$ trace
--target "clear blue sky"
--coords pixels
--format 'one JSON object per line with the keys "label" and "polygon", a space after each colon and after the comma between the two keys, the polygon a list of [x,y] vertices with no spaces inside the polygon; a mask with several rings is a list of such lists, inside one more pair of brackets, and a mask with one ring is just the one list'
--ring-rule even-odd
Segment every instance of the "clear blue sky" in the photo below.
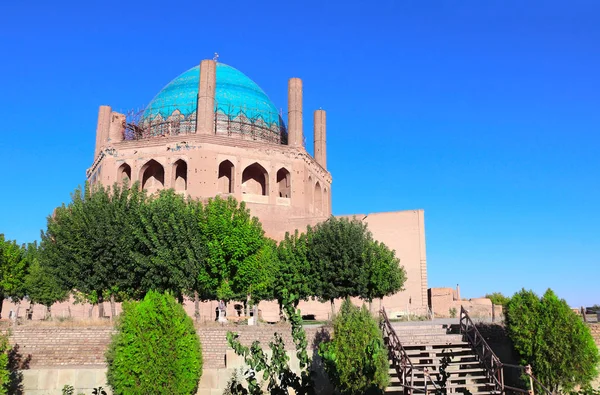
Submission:
{"label": "clear blue sky", "polygon": [[421,208],[425,209],[429,287],[460,285],[464,296],[475,297],[494,290],[510,294],[524,286],[541,293],[549,286],[572,305],[600,303],[600,1],[300,1],[86,2],[6,1],[4,2],[0,7],[0,76],[1,154],[0,233],[22,242],[36,240],[52,208],[69,199],[70,192],[85,180],[85,169],[92,164],[98,106],[106,103],[118,111],[142,107],[175,76],[218,52],[221,61],[240,69],[261,86],[280,109],[287,106],[287,78],[300,77],[304,79],[305,133],[312,146],[312,110],[322,107],[328,111],[328,160],[333,177],[333,208],[335,215]]}

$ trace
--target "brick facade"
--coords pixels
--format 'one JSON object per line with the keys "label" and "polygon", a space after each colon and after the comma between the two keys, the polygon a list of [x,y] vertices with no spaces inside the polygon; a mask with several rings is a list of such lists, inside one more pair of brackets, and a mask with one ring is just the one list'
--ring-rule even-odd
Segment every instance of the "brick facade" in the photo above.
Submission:
{"label": "brick facade", "polygon": [[[18,344],[20,353],[24,356],[31,355],[30,368],[40,368],[74,366],[104,366],[104,354],[107,348],[114,330],[107,327],[29,327],[25,326],[11,329],[11,344]],[[204,369],[217,369],[226,367],[226,355],[229,348],[227,344],[226,335],[229,330],[239,333],[241,343],[249,346],[254,340],[258,340],[264,347],[268,347],[268,343],[272,340],[275,332],[280,333],[288,350],[294,350],[290,327],[285,324],[275,326],[244,326],[196,327],[202,345],[204,364]],[[305,329],[309,347],[313,349],[317,346],[321,338],[329,333],[326,328],[314,327]]]}

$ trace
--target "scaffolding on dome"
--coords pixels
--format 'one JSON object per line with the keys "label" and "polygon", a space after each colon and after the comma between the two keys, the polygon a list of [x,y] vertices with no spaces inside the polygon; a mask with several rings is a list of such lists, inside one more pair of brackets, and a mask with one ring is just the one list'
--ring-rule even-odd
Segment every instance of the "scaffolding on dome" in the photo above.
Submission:
{"label": "scaffolding on dome", "polygon": [[[288,134],[281,115],[277,113],[267,113],[263,110],[226,106],[215,105],[214,135],[249,140],[262,141],[274,144],[288,144]],[[188,115],[182,114],[175,103],[165,108],[148,108],[144,110],[130,111],[126,114],[126,126],[123,137],[125,141],[142,140],[158,137],[186,135],[196,133],[196,107],[186,103],[185,109],[189,111]],[[170,114],[166,119],[162,114]]]}

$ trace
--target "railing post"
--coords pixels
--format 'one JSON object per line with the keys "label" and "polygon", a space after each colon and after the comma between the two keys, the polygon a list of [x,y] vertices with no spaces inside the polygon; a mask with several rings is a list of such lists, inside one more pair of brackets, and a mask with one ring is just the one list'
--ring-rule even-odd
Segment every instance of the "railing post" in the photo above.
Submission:
{"label": "railing post", "polygon": [[528,375],[529,379],[530,386],[529,393],[531,395],[535,395],[533,378],[532,377],[532,370],[531,365],[527,365],[525,368],[525,373]]}

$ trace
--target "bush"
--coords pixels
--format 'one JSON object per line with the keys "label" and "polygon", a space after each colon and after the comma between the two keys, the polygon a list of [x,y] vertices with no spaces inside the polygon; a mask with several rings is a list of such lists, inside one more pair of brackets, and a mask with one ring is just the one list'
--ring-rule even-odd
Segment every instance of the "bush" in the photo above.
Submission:
{"label": "bush", "polygon": [[150,291],[141,302],[125,303],[117,327],[118,333],[114,335],[106,355],[108,367],[107,380],[115,395],[124,394],[130,395],[161,394],[169,395],[184,394],[195,394],[202,371],[202,355],[201,346],[191,318],[185,312],[182,306],[170,295]]}
{"label": "bush", "polygon": [[326,371],[332,383],[342,395],[381,394],[389,383],[389,371],[388,352],[384,344],[383,337],[376,321],[369,312],[365,305],[358,309],[347,298],[342,304],[340,312],[334,320],[334,332],[332,341],[320,344],[319,355],[323,358]]}
{"label": "bush", "polygon": [[522,290],[514,295],[506,306],[506,323],[509,336],[514,344],[514,348],[520,356],[522,365],[531,364],[534,376],[554,393],[559,390],[568,391],[577,386],[586,386],[597,376],[600,357],[592,336],[588,327],[570,308],[564,300],[560,300],[551,290],[547,290],[542,299],[531,291]]}
{"label": "bush", "polygon": [[510,300],[510,298],[506,296],[499,292],[495,292],[490,294],[486,294],[485,297],[491,300],[491,302],[495,305],[500,305],[504,307],[506,307],[506,306]]}
{"label": "bush", "polygon": [[10,377],[9,362],[9,358],[8,354],[10,350],[9,338],[8,334],[0,334],[0,395],[8,394],[8,390],[10,387]]}
{"label": "bush", "polygon": [[449,312],[450,318],[456,318],[457,316],[457,309],[453,307],[449,309]]}

